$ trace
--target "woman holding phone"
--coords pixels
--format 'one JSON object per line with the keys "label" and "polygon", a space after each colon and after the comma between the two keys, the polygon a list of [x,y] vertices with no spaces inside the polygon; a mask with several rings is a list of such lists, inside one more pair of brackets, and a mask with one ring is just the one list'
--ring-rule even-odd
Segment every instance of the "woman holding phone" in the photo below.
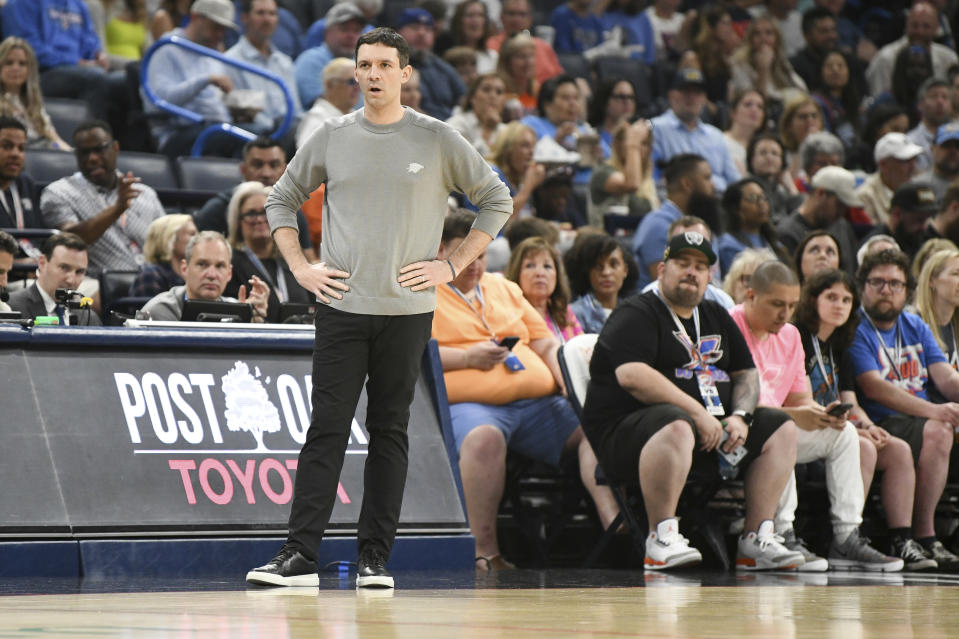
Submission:
{"label": "woman holding phone", "polygon": [[839,401],[832,409],[848,416],[858,429],[864,494],[868,494],[876,470],[883,471],[881,491],[882,501],[893,546],[890,554],[904,560],[904,571],[936,569],[935,562],[925,557],[921,548],[911,537],[911,525],[915,484],[916,479],[911,451],[907,443],[874,424],[858,404],[854,390],[855,380],[848,348],[856,332],[859,316],[851,311],[859,305],[856,289],[849,275],[835,267],[818,271],[806,278],[793,322],[799,330],[804,348],[806,369],[815,401],[826,407]]}

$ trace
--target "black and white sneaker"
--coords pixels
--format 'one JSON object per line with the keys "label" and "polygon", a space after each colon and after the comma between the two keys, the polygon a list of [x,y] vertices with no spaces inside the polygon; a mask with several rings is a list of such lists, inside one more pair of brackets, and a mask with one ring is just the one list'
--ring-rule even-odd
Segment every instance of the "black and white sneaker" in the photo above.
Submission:
{"label": "black and white sneaker", "polygon": [[249,571],[246,576],[246,581],[252,584],[274,586],[309,586],[318,587],[319,581],[316,562],[306,558],[303,554],[284,545],[277,555],[267,564]]}
{"label": "black and white sneaker", "polygon": [[893,554],[904,560],[904,570],[909,571],[914,571],[937,570],[938,564],[934,559],[927,557],[919,543],[912,539],[894,541],[893,548]]}
{"label": "black and white sneaker", "polygon": [[387,559],[384,553],[374,548],[366,548],[361,553],[358,560],[356,588],[394,588],[394,581],[392,575],[387,571],[385,566]]}

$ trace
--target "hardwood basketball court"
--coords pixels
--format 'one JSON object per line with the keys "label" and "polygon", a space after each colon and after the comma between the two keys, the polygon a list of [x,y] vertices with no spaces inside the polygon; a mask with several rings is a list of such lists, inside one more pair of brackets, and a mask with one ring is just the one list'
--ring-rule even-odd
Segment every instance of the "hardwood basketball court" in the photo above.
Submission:
{"label": "hardwood basketball court", "polygon": [[195,637],[424,638],[470,637],[511,639],[526,637],[764,637],[857,639],[867,637],[942,639],[959,636],[959,577],[941,575],[844,573],[810,574],[788,573],[741,574],[703,573],[648,574],[630,570],[521,570],[481,577],[469,573],[396,573],[397,590],[355,591],[351,575],[323,575],[320,588],[274,589],[246,588],[241,580],[125,580],[121,581],[7,580],[0,587],[0,639],[16,637]]}

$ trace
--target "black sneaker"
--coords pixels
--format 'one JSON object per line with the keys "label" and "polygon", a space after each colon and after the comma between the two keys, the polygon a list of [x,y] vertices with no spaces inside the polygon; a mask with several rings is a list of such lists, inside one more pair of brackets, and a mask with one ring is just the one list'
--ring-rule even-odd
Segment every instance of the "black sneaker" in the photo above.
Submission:
{"label": "black sneaker", "polygon": [[385,554],[376,549],[369,548],[362,551],[358,560],[356,588],[394,588],[393,576],[385,568],[386,560]]}
{"label": "black sneaker", "polygon": [[924,551],[919,543],[912,539],[898,541],[893,546],[893,555],[901,558],[904,562],[904,570],[909,571],[918,571],[935,570],[938,566],[937,562],[931,558],[927,557]]}
{"label": "black sneaker", "polygon": [[315,587],[319,585],[317,566],[315,562],[306,558],[303,554],[284,545],[276,556],[266,565],[256,568],[247,573],[246,580],[250,584],[277,586],[311,586]]}
{"label": "black sneaker", "polygon": [[936,539],[929,548],[924,548],[925,557],[935,560],[940,572],[955,572],[959,571],[959,557],[947,550],[941,542]]}

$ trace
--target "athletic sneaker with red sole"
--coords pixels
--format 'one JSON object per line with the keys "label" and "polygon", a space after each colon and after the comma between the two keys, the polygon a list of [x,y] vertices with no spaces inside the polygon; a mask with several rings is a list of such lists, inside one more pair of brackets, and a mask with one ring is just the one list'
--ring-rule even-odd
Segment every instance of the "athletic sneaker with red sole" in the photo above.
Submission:
{"label": "athletic sneaker with red sole", "polygon": [[656,531],[651,531],[646,541],[646,555],[643,567],[647,570],[666,570],[700,563],[702,559],[700,551],[689,546],[688,540],[679,533],[677,518],[670,518],[658,523]]}
{"label": "athletic sneaker with red sole", "polygon": [[783,543],[783,538],[774,533],[772,520],[766,520],[759,525],[759,530],[740,537],[738,541],[738,554],[736,562],[736,570],[794,570],[799,568],[805,563],[802,553],[788,549]]}

